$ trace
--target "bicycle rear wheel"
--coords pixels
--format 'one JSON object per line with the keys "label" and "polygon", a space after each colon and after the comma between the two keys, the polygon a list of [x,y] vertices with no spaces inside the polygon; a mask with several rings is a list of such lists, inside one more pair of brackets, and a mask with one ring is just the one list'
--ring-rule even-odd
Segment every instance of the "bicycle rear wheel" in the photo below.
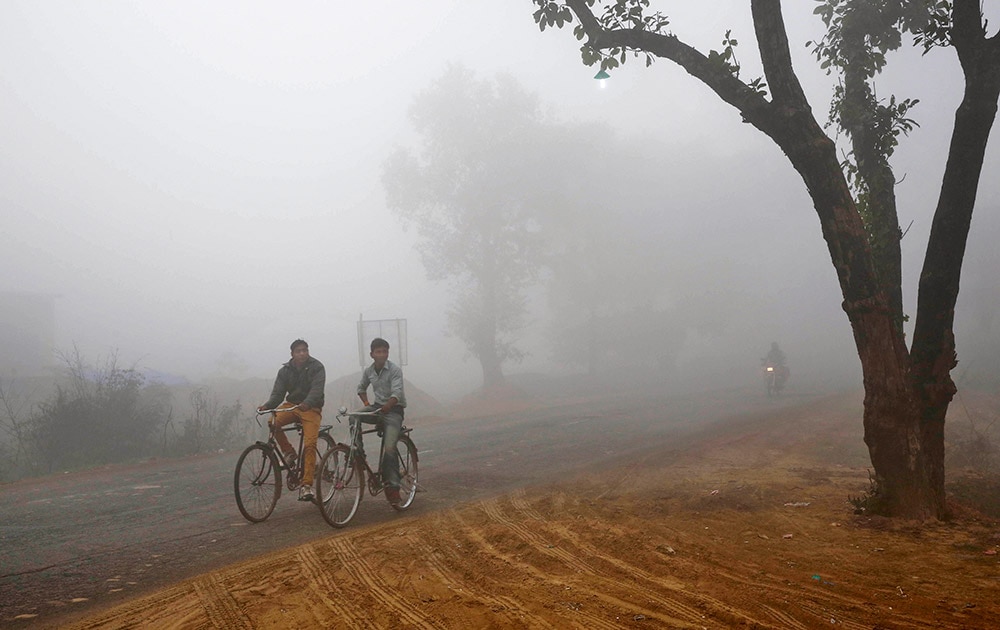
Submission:
{"label": "bicycle rear wheel", "polygon": [[261,444],[255,444],[246,448],[239,457],[234,476],[234,486],[237,505],[242,515],[250,522],[261,522],[269,517],[280,495],[281,487],[281,477],[276,457],[270,449]]}
{"label": "bicycle rear wheel", "polygon": [[411,439],[407,436],[402,436],[397,444],[400,474],[400,502],[392,507],[398,511],[404,511],[411,506],[418,488],[418,461],[417,450]]}
{"label": "bicycle rear wheel", "polygon": [[361,462],[356,459],[351,460],[349,447],[341,444],[326,452],[321,460],[316,480],[318,506],[324,518],[332,527],[343,528],[356,514],[365,486],[365,477]]}

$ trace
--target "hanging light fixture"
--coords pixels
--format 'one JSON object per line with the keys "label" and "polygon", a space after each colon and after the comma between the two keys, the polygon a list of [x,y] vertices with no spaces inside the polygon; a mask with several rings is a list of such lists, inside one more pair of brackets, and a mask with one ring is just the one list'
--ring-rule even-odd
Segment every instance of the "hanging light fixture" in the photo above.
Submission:
{"label": "hanging light fixture", "polygon": [[600,81],[600,86],[602,89],[606,87],[606,82],[610,77],[609,73],[608,73],[602,68],[593,78]]}

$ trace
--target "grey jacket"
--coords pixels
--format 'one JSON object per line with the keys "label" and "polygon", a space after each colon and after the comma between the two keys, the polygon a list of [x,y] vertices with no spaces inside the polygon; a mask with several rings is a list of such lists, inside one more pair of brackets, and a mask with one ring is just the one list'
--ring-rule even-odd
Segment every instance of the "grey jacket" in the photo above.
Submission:
{"label": "grey jacket", "polygon": [[313,408],[321,409],[324,405],[325,375],[325,369],[322,363],[311,356],[301,368],[294,367],[290,361],[282,365],[277,374],[270,397],[264,405],[267,408],[275,408],[285,400],[293,404],[305,403]]}

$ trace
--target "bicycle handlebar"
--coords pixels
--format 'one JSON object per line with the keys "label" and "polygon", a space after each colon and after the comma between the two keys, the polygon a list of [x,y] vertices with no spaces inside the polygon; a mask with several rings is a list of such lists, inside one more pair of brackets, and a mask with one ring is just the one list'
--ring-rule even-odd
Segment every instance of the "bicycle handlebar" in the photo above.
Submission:
{"label": "bicycle handlebar", "polygon": [[281,412],[292,411],[298,408],[298,404],[294,406],[285,408],[278,408],[263,410],[256,410],[256,415],[259,416],[268,414]]}

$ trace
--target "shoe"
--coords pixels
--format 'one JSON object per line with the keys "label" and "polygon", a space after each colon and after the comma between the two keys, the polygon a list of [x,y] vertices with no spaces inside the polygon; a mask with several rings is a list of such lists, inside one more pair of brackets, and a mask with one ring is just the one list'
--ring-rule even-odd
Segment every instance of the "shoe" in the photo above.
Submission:
{"label": "shoe", "polygon": [[401,501],[399,490],[399,488],[395,487],[385,487],[385,494],[388,501],[392,506],[398,506]]}
{"label": "shoe", "polygon": [[294,469],[296,463],[297,457],[296,453],[292,452],[288,452],[284,454],[284,458],[286,466],[290,469]]}
{"label": "shoe", "polygon": [[299,492],[298,500],[301,501],[310,501],[310,502],[314,500],[314,493],[312,488],[310,484],[310,486],[304,486],[300,487]]}

